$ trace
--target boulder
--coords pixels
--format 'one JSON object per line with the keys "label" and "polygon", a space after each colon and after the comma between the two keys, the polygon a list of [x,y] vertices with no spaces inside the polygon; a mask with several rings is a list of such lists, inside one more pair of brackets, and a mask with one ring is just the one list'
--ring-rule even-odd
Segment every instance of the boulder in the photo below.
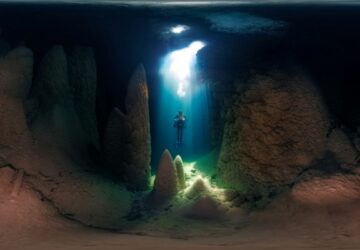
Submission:
{"label": "boulder", "polygon": [[74,94],[74,102],[76,111],[81,120],[82,127],[87,134],[91,144],[99,150],[99,138],[97,126],[96,107],[97,75],[96,63],[93,50],[91,48],[83,47],[76,47],[67,55],[68,61],[69,84]]}
{"label": "boulder", "polygon": [[172,198],[176,195],[178,190],[177,187],[177,178],[176,171],[171,154],[168,150],[165,150],[162,155],[160,161],[157,172],[154,184],[153,191],[153,196],[156,202],[160,202],[168,200]]}
{"label": "boulder", "polygon": [[210,194],[210,186],[205,182],[203,178],[199,177],[198,177],[186,193],[186,197],[190,199],[193,199],[203,195]]}
{"label": "boulder", "polygon": [[182,159],[180,155],[177,155],[175,158],[174,162],[176,170],[178,181],[178,185],[180,191],[186,187],[185,178],[184,168]]}
{"label": "boulder", "polygon": [[230,109],[227,117],[218,165],[218,171],[225,185],[240,190],[246,190],[272,186],[280,186],[293,183],[297,175],[309,166],[314,160],[322,157],[327,147],[327,133],[330,126],[327,112],[322,99],[318,91],[311,81],[307,78],[303,72],[296,72],[286,73],[274,71],[270,71],[265,75],[256,75],[249,80],[249,84],[245,91],[234,96],[234,102]]}

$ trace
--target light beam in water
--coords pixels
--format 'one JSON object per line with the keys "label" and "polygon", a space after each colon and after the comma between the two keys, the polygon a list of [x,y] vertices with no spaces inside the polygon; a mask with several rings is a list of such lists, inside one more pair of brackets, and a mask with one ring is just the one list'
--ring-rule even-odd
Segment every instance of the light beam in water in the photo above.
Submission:
{"label": "light beam in water", "polygon": [[[153,137],[153,163],[157,164],[160,156],[164,149],[169,149],[173,155],[180,154],[190,160],[196,159],[199,155],[203,155],[208,149],[210,135],[208,128],[209,119],[208,114],[207,84],[199,79],[197,62],[200,56],[199,51],[204,48],[205,43],[200,41],[195,41],[179,49],[170,52],[163,57],[159,71],[161,78],[157,89],[158,93],[155,101],[156,111],[154,122],[154,130],[156,131]],[[183,142],[180,147],[177,143],[177,131],[174,125],[174,120],[179,111],[183,112],[186,117],[186,121],[183,134]]]}
{"label": "light beam in water", "polygon": [[162,70],[162,74],[167,78],[169,84],[176,84],[177,88],[176,92],[179,97],[183,97],[186,95],[194,70],[196,55],[205,45],[202,41],[198,41],[193,42],[187,47],[183,49],[177,50],[169,54],[165,60],[163,66]]}

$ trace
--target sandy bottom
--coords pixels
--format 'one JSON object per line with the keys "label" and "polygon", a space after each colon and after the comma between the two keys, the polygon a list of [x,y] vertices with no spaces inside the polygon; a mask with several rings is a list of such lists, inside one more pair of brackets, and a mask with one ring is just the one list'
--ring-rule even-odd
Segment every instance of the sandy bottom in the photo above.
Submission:
{"label": "sandy bottom", "polygon": [[181,249],[359,249],[360,241],[358,237],[348,237],[329,235],[329,238],[317,238],[315,235],[306,237],[300,237],[284,231],[269,231],[261,229],[246,231],[229,236],[215,237],[217,236],[186,240],[161,237],[154,237],[134,235],[128,235],[101,231],[99,230],[91,230],[84,228],[80,229],[79,228],[65,231],[47,232],[40,234],[33,234],[19,238],[15,241],[2,243],[1,249],[35,249],[39,250],[58,249],[101,249],[105,250],[109,249],[155,249],[153,250],[170,249],[174,250]]}

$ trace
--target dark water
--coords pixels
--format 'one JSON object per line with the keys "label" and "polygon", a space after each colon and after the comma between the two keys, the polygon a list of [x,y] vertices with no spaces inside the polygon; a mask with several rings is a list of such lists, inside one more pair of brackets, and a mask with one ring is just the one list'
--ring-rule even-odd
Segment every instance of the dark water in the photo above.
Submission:
{"label": "dark water", "polygon": [[[159,136],[158,111],[155,107],[160,97],[161,78],[159,71],[162,57],[173,50],[178,49],[195,40],[206,40],[207,46],[198,54],[199,74],[207,81],[217,81],[223,84],[228,84],[250,71],[271,65],[294,63],[302,66],[320,87],[330,110],[337,119],[353,130],[360,125],[360,7],[348,5],[344,6],[308,5],[244,5],[236,7],[182,7],[170,8],[79,5],[69,5],[1,4],[0,9],[0,25],[3,37],[14,44],[23,42],[35,52],[37,64],[45,52],[54,44],[62,44],[68,47],[79,45],[91,46],[95,49],[98,71],[98,88],[97,107],[99,123],[99,129],[102,133],[108,114],[114,106],[124,109],[124,98],[128,82],[132,72],[139,63],[143,63],[146,69],[150,91],[151,123],[153,139]],[[234,30],[221,29],[209,20],[209,16],[216,17],[220,23],[227,19],[226,15],[230,15],[229,23],[243,23],[248,24]],[[164,31],[175,24],[185,24],[192,28],[181,36],[164,35]],[[153,165],[155,165],[164,146],[153,141]],[[214,146],[204,144],[197,147],[193,156],[204,154]],[[164,129],[173,131],[173,127]]]}

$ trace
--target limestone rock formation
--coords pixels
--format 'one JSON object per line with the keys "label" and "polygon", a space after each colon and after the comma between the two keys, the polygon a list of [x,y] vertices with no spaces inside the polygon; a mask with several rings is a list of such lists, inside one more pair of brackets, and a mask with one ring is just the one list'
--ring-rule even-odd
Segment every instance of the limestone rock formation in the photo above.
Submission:
{"label": "limestone rock formation", "polygon": [[42,59],[38,67],[38,71],[35,78],[34,86],[33,91],[33,95],[40,99],[40,104],[43,109],[51,109],[55,104],[68,105],[72,102],[73,96],[72,92],[69,85],[68,68],[67,58],[63,46],[57,45],[51,48],[45,55]]}
{"label": "limestone rock formation", "polygon": [[113,171],[121,176],[125,175],[125,171],[127,162],[128,161],[127,156],[128,155],[127,150],[128,150],[127,146],[129,142],[129,137],[128,133],[129,129],[127,125],[126,115],[122,113],[118,108],[114,108],[109,117],[105,131],[103,141],[104,141],[102,150],[104,157],[109,165]]}
{"label": "limestone rock formation", "polygon": [[[119,229],[124,222],[124,217],[129,212],[132,201],[131,195],[123,186],[115,184],[108,180],[91,174],[85,170],[91,163],[89,153],[86,149],[90,140],[90,133],[84,130],[81,119],[94,119],[93,124],[97,122],[94,115],[81,116],[78,109],[80,105],[94,107],[94,103],[90,104],[90,100],[95,101],[94,95],[94,71],[94,64],[91,60],[89,51],[76,52],[71,57],[72,64],[68,65],[68,58],[62,46],[54,46],[44,57],[40,62],[35,80],[31,86],[33,61],[33,55],[31,51],[25,48],[16,48],[0,58],[0,175],[1,196],[5,198],[5,193],[17,201],[14,206],[1,202],[0,211],[12,211],[15,220],[11,223],[19,223],[27,220],[42,221],[46,218],[46,225],[55,214],[55,210],[66,216],[79,221],[84,224],[111,229]],[[25,115],[24,103],[29,106],[26,111],[31,115]],[[49,202],[40,202],[38,195]],[[79,99],[74,98],[74,90]],[[16,216],[19,211],[22,217]],[[32,117],[28,121],[25,117]],[[31,95],[28,94],[31,87]],[[87,63],[91,65],[82,65]]]}
{"label": "limestone rock formation", "polygon": [[177,178],[176,171],[171,154],[168,150],[165,150],[162,155],[159,164],[154,184],[153,192],[153,196],[155,200],[161,202],[170,199],[176,195],[178,190],[177,187]]}
{"label": "limestone rock formation", "polygon": [[296,184],[291,191],[292,198],[298,202],[311,205],[319,205],[326,206],[330,205],[351,203],[358,202],[360,198],[360,178],[358,175],[348,174],[337,174],[332,176],[321,176],[302,181]]}
{"label": "limestone rock formation", "polygon": [[198,219],[217,219],[223,215],[224,213],[224,209],[222,209],[219,203],[213,198],[209,196],[202,196],[193,204],[191,208],[188,212],[187,215],[190,217]]}
{"label": "limestone rock formation", "polygon": [[128,153],[129,165],[126,172],[127,179],[127,183],[135,189],[145,189],[149,186],[150,168],[151,147],[150,128],[149,108],[148,97],[148,89],[146,81],[145,71],[142,65],[137,68],[130,81],[130,84],[128,88],[126,99],[126,105],[130,138],[129,139],[130,143],[128,146]]}
{"label": "limestone rock formation", "polygon": [[235,100],[231,108],[225,127],[222,146],[218,164],[218,171],[225,184],[231,187],[245,191],[253,188],[267,186],[279,186],[293,182],[296,176],[309,166],[316,159],[321,158],[326,150],[327,134],[329,127],[327,111],[323,104],[321,96],[310,80],[302,72],[292,73],[282,73],[273,71],[263,75],[257,75],[250,80],[248,88],[239,96],[235,96]]}
{"label": "limestone rock formation", "polygon": [[0,156],[9,162],[11,160],[14,164],[19,157],[21,153],[28,148],[31,142],[31,136],[27,125],[23,103],[23,99],[27,96],[31,85],[33,61],[33,53],[28,49],[23,47],[19,47],[10,51],[4,56],[0,58],[0,140]]}
{"label": "limestone rock formation", "polygon": [[64,50],[62,46],[53,46],[40,62],[34,84],[34,88],[32,94],[33,98],[38,98],[40,106],[38,113],[31,126],[32,131],[40,146],[45,147],[55,155],[63,154],[79,161],[84,161],[78,158],[87,150],[87,136],[82,127],[80,119],[75,110],[73,92],[70,87],[68,73],[68,61]]}
{"label": "limestone rock formation", "polygon": [[330,134],[329,133],[328,144],[328,150],[333,153],[334,153],[335,157],[339,164],[355,164],[358,157],[359,157],[359,153],[346,134],[339,128],[335,128],[337,129],[332,130]]}
{"label": "limestone rock formation", "polygon": [[187,190],[186,195],[189,199],[193,199],[203,195],[206,195],[210,193],[210,188],[208,184],[202,178],[198,178],[192,185],[188,191]]}
{"label": "limestone rock formation", "polygon": [[150,171],[150,164],[151,146],[149,113],[148,94],[148,90],[146,81],[145,70],[140,65],[131,78],[126,97],[126,115],[117,110],[113,111],[109,118],[103,142],[103,151],[104,157],[115,172],[119,173],[128,188],[135,190],[145,190],[149,187]]}
{"label": "limestone rock formation", "polygon": [[180,155],[177,155],[175,158],[174,162],[176,170],[178,181],[178,185],[180,191],[186,187],[185,178],[184,168],[182,159]]}
{"label": "limestone rock formation", "polygon": [[99,149],[99,138],[97,126],[96,109],[95,105],[96,103],[97,77],[97,69],[93,50],[91,48],[83,47],[76,47],[67,55],[68,59],[68,63],[69,83],[74,95],[74,100],[75,108],[80,119],[83,128],[86,132],[90,140],[92,145]]}

